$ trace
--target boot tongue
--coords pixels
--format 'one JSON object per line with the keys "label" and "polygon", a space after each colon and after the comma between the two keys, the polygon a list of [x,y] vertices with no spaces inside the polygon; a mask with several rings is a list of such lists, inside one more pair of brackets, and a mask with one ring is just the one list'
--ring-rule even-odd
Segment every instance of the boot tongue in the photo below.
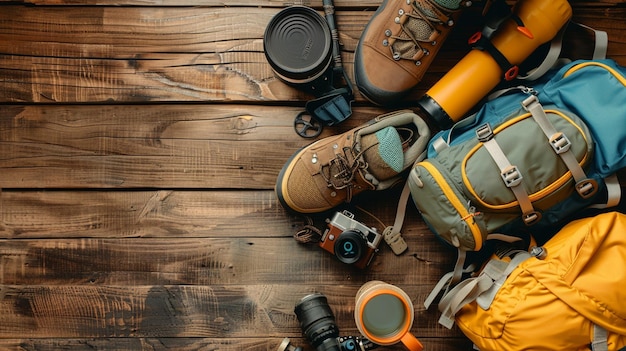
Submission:
{"label": "boot tongue", "polygon": [[397,175],[403,171],[404,163],[404,158],[402,142],[399,134],[394,127],[388,126],[374,133],[366,135],[361,137],[361,150],[366,150],[362,156],[369,166],[367,170],[372,175],[379,181],[384,181]]}
{"label": "boot tongue", "polygon": [[414,11],[419,12],[411,16],[404,17],[402,30],[392,44],[392,47],[395,53],[399,54],[401,58],[418,61],[425,53],[422,47],[414,42],[414,40],[421,42],[435,42],[440,33],[435,28],[435,24],[441,20],[440,15],[442,9],[446,9],[449,11],[454,11],[459,10],[462,0],[434,0],[434,4],[442,8],[437,10],[431,2],[425,1],[413,2]]}
{"label": "boot tongue", "polygon": [[459,8],[462,1],[458,0],[435,0],[434,2],[441,6],[451,10],[455,10]]}

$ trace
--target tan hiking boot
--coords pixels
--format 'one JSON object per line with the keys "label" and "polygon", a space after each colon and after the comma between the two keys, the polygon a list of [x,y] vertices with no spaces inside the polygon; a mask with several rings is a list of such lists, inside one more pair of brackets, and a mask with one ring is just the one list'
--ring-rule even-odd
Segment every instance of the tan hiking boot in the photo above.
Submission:
{"label": "tan hiking boot", "polygon": [[423,119],[407,109],[380,116],[366,124],[339,135],[328,137],[317,141],[296,152],[287,162],[279,174],[275,188],[278,199],[285,208],[300,213],[317,213],[329,210],[345,202],[350,202],[355,195],[367,190],[385,190],[403,179],[404,172],[424,157],[427,143],[430,137],[430,131]]}
{"label": "tan hiking boot", "polygon": [[405,96],[419,83],[450,32],[461,9],[468,2],[465,0],[385,0],[376,11],[363,31],[355,53],[355,80],[361,94],[375,104],[386,105],[398,101]]}

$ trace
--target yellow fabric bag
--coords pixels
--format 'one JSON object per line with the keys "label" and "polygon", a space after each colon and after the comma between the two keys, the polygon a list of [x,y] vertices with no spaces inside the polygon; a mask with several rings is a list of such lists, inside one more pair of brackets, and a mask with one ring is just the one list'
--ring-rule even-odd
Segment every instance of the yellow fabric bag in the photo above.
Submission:
{"label": "yellow fabric bag", "polygon": [[[480,351],[493,350],[620,350],[626,347],[626,215],[614,211],[571,222],[561,230],[543,246],[543,250],[531,250],[532,253],[544,252],[534,256],[523,251],[508,262],[500,260],[491,260],[482,270],[479,276],[462,281],[445,295],[439,304],[444,322],[447,314]],[[498,261],[497,268],[493,268],[493,261]]]}

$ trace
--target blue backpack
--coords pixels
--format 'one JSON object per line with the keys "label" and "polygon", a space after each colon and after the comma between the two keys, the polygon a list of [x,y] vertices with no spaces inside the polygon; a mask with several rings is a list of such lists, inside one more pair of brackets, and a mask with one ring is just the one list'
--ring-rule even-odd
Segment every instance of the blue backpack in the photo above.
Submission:
{"label": "blue backpack", "polygon": [[414,165],[407,181],[413,200],[425,221],[436,235],[463,252],[480,250],[488,239],[530,234],[541,239],[541,234],[554,233],[573,216],[589,206],[604,207],[616,206],[620,201],[621,189],[615,173],[626,166],[626,68],[618,65],[612,59],[574,61],[548,73],[530,87],[512,87],[487,102],[473,115],[459,122],[450,129],[436,133],[429,143],[426,159]]}

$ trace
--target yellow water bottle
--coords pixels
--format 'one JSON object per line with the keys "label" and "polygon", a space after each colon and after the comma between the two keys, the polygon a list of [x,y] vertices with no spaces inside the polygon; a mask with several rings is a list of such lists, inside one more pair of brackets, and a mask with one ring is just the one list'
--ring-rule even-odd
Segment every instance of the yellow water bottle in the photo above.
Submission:
{"label": "yellow water bottle", "polygon": [[[419,101],[420,108],[442,129],[447,129],[455,122],[461,119],[483,98],[504,79],[514,79],[517,73],[517,65],[521,64],[527,57],[541,45],[553,39],[562,27],[568,22],[572,15],[572,9],[567,0],[519,0],[514,6],[511,17],[504,21],[493,34],[489,40],[489,48],[472,50],[432,87],[426,93]],[[479,42],[481,33],[477,33],[470,41]]]}

